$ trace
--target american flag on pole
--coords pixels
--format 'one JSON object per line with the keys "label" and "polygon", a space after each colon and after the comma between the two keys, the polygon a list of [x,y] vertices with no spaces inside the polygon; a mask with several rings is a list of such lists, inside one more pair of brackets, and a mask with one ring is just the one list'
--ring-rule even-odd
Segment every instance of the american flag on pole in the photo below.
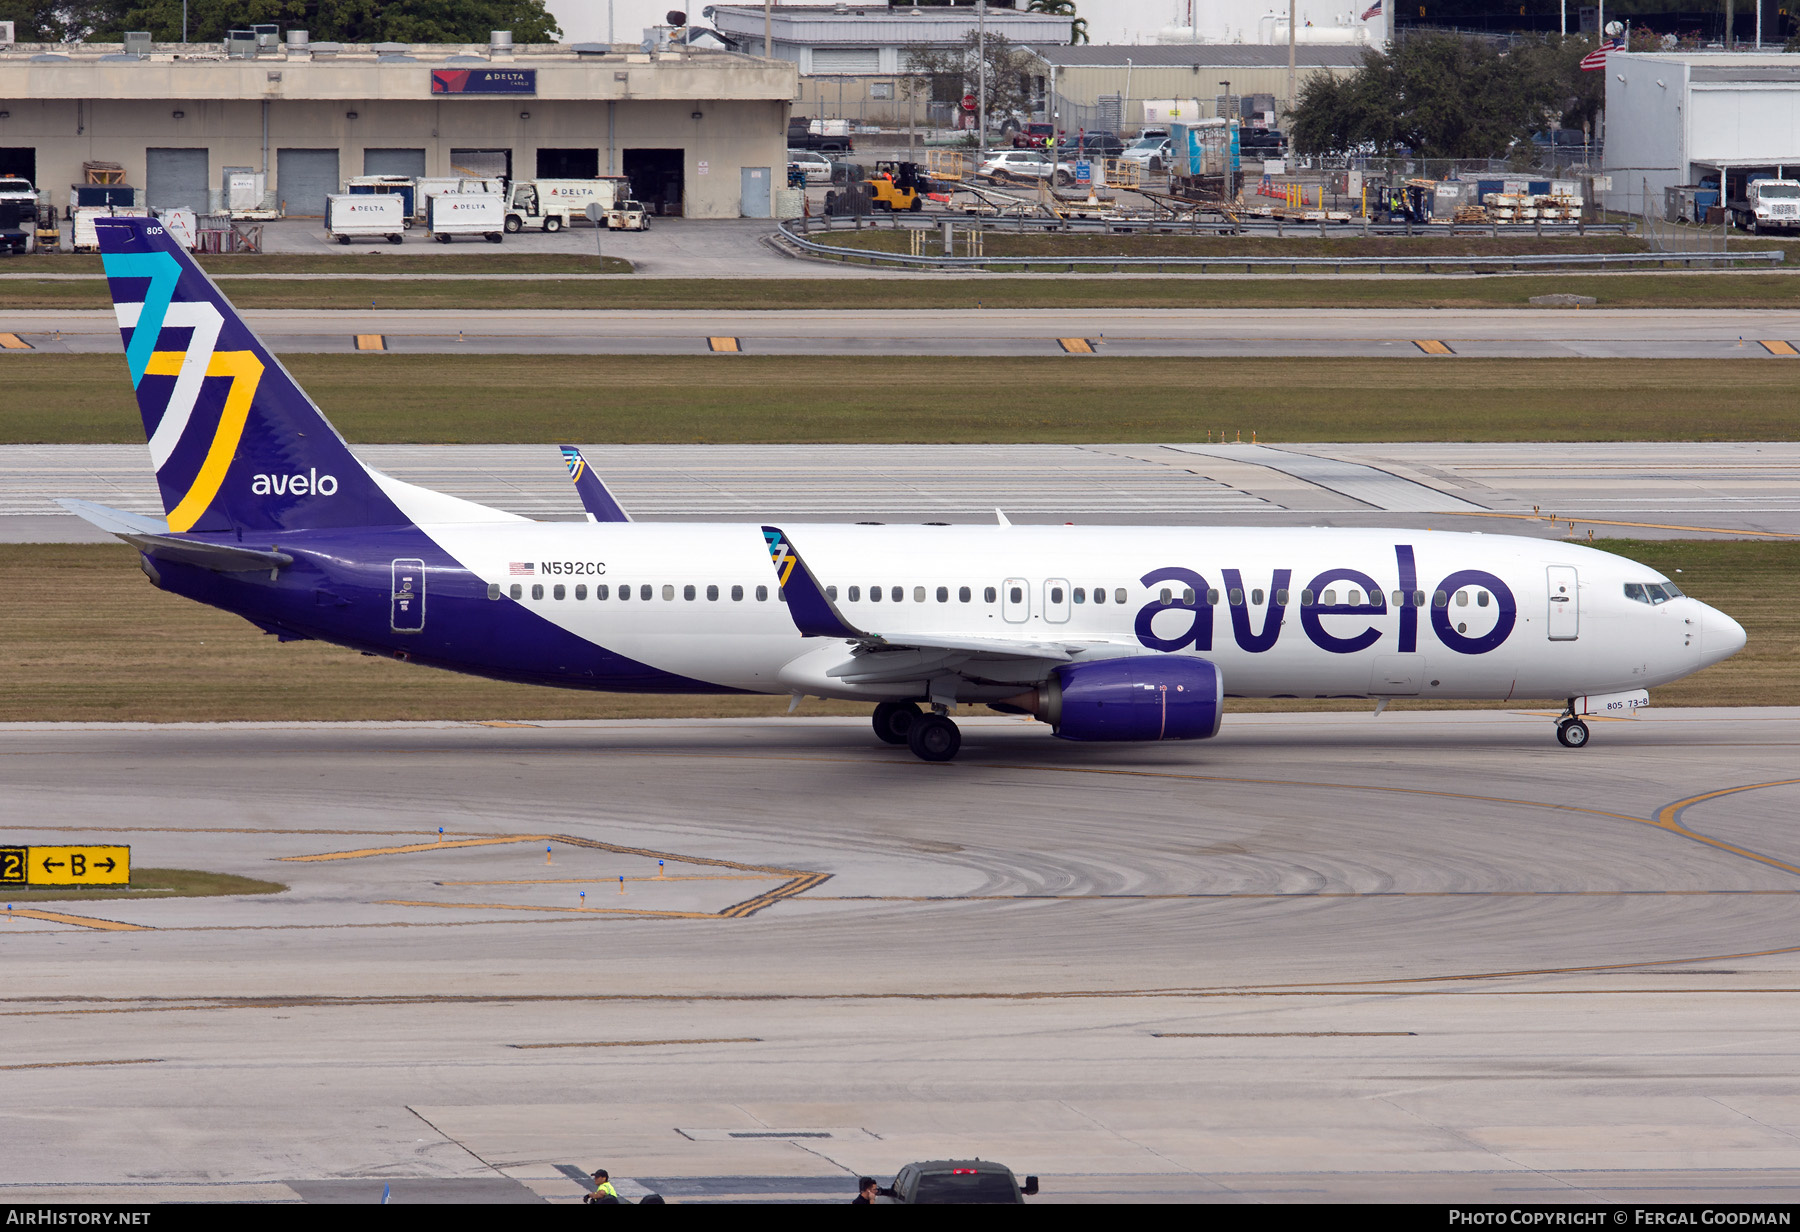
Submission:
{"label": "american flag on pole", "polygon": [[534,562],[509,562],[509,576],[535,576]]}
{"label": "american flag on pole", "polygon": [[1610,50],[1623,49],[1625,39],[1621,37],[1611,40],[1603,39],[1598,47],[1580,61],[1580,69],[1584,71],[1604,71],[1606,64],[1606,56]]}
{"label": "american flag on pole", "polygon": [[1383,0],[1377,0],[1365,11],[1361,15],[1360,20],[1367,21],[1374,17],[1382,15],[1383,9]]}

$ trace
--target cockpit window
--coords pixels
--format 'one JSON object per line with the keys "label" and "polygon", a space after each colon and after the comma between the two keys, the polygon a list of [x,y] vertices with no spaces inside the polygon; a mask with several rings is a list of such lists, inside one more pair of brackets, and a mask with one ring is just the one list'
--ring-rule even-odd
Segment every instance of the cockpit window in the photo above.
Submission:
{"label": "cockpit window", "polygon": [[1671,599],[1683,597],[1682,592],[1671,583],[1624,583],[1624,594],[1627,599],[1651,605],[1658,605]]}

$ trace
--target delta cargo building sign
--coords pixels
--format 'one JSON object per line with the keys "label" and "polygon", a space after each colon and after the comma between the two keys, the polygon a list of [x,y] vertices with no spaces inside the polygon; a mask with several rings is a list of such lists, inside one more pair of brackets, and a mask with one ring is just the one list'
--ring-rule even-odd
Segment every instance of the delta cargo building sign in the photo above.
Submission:
{"label": "delta cargo building sign", "polygon": [[431,71],[431,95],[535,95],[536,69],[515,69],[480,68],[476,69],[444,69]]}

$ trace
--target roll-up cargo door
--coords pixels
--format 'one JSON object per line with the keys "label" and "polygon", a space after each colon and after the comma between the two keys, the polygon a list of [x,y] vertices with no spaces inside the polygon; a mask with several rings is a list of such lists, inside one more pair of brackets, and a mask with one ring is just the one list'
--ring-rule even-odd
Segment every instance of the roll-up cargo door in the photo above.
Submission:
{"label": "roll-up cargo door", "polygon": [[364,150],[362,174],[366,176],[385,175],[420,178],[426,175],[426,151],[421,148],[369,148]]}
{"label": "roll-up cargo door", "polygon": [[326,195],[339,192],[340,180],[337,149],[286,148],[277,150],[276,175],[276,195],[289,217],[323,217],[326,209]]}
{"label": "roll-up cargo door", "polygon": [[205,148],[147,148],[146,153],[146,204],[154,209],[189,208],[200,214],[209,213],[209,151]]}

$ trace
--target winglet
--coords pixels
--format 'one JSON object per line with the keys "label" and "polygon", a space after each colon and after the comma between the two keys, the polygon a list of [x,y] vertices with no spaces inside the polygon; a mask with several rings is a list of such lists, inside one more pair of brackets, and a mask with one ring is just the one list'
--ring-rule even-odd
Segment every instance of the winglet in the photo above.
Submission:
{"label": "winglet", "polygon": [[780,529],[764,526],[762,532],[774,567],[781,592],[796,626],[803,636],[814,636],[861,639],[872,636],[848,624]]}
{"label": "winglet", "polygon": [[571,445],[562,445],[560,449],[573,483],[590,521],[599,522],[630,522],[630,518],[585,460],[579,449]]}

